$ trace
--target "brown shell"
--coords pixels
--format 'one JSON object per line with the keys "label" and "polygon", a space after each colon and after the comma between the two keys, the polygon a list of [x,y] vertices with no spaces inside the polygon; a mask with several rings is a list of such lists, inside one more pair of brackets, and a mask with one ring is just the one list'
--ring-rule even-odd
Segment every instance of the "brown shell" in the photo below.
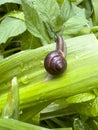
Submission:
{"label": "brown shell", "polygon": [[59,51],[55,50],[57,51],[53,51],[48,54],[45,59],[44,62],[45,70],[46,68],[47,72],[53,75],[58,75],[62,73],[63,73],[67,66],[67,63],[64,57],[60,51],[58,50]]}

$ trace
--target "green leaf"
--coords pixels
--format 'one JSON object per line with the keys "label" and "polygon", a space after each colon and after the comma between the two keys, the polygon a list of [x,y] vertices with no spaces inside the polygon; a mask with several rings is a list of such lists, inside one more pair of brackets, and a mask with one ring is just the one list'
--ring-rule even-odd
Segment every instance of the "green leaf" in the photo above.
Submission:
{"label": "green leaf", "polygon": [[[90,109],[91,111],[91,115],[94,116],[98,116],[98,97],[96,97],[96,98],[92,103],[92,105]],[[90,104],[89,105],[90,107]]]}
{"label": "green leaf", "polygon": [[[44,0],[44,3],[43,0],[36,0],[32,2],[34,3],[33,4],[36,9],[41,17],[42,21],[44,21],[45,25],[47,28],[47,30],[51,38],[51,34],[52,33],[54,33],[54,32],[56,29],[56,28],[60,28],[61,29],[62,20],[60,14],[60,10],[59,6],[56,1],[57,0]],[[57,22],[57,19],[59,19],[59,22]],[[54,35],[52,34],[53,36],[52,37],[54,37]],[[54,28],[53,29],[54,26],[56,27]],[[50,8],[51,7],[53,8]],[[56,26],[57,25],[57,27]]]}
{"label": "green leaf", "polygon": [[[43,0],[45,1],[41,0],[33,0],[33,4],[36,9],[40,14],[43,21],[51,23],[49,22],[51,21],[57,17],[60,12],[59,7],[56,1],[57,0]],[[53,8],[50,8],[51,7]]]}
{"label": "green leaf", "polygon": [[19,119],[19,89],[18,82],[16,77],[15,76],[12,80],[12,85],[9,93],[8,94],[7,101],[3,109],[2,116],[4,118],[8,118]]}
{"label": "green leaf", "polygon": [[84,92],[89,92],[87,91],[92,90],[98,87],[97,77],[98,65],[98,42],[93,34],[91,35],[83,36],[67,40],[66,40],[68,51],[67,57],[68,67],[66,72],[61,76],[53,79],[53,80],[45,82],[44,81],[46,77],[46,72],[44,68],[43,61],[46,55],[47,54],[51,51],[55,49],[55,44],[53,44],[34,50],[30,50],[19,53],[8,58],[4,60],[0,63],[0,92],[2,92],[2,94],[0,97],[0,112],[2,108],[6,97],[6,94],[3,93],[9,88],[11,79],[16,75],[18,79],[20,88],[20,107],[21,109],[25,109],[31,106],[33,111],[32,116],[36,114],[49,104],[54,101],[59,99],[68,97],[77,94]]}
{"label": "green leaf", "polygon": [[75,119],[74,122],[74,130],[93,130],[91,129],[84,123],[79,119]]}
{"label": "green leaf", "polygon": [[82,0],[70,0],[71,2],[77,5],[78,5],[84,1]]}
{"label": "green leaf", "polygon": [[3,55],[0,54],[0,62],[3,58]]}
{"label": "green leaf", "polygon": [[35,37],[30,33],[28,31],[24,32],[20,37],[17,37],[17,41],[19,39],[21,42],[21,49],[24,50],[29,49],[33,49],[37,48],[41,46],[40,39],[39,39]]}
{"label": "green leaf", "polygon": [[50,41],[45,28],[43,21],[42,22],[41,18],[38,13],[34,7],[32,2],[28,1],[30,2],[28,2],[24,0],[20,0],[22,1],[22,5],[25,17],[27,28],[33,36],[40,38],[42,45],[46,45],[46,44],[50,43]]}
{"label": "green leaf", "polygon": [[86,34],[90,33],[90,29],[88,27],[88,21],[85,14],[85,9],[77,7],[77,6],[71,3],[67,0],[66,0],[62,3],[64,4],[61,4],[60,8],[60,12],[56,18],[56,19],[53,20],[51,24],[52,29],[57,33],[62,33],[60,34],[64,33],[64,37],[67,38],[71,36],[72,36],[72,37],[77,35]]}
{"label": "green leaf", "polygon": [[12,130],[28,130],[26,129],[33,130],[31,129],[36,130],[49,130],[49,129],[37,126],[25,123],[24,123],[20,121],[9,119],[0,119],[0,128],[3,130],[7,130],[5,129]]}
{"label": "green leaf", "polygon": [[[0,130],[11,129],[20,129],[18,130],[28,129],[51,130],[47,128],[61,128],[58,130],[72,130],[72,128],[76,130],[97,130],[98,128],[98,74],[98,42],[95,36],[98,37],[98,22],[97,17],[98,13],[97,8],[98,3],[97,0],[31,0],[13,0],[0,0],[0,52],[2,55],[0,55],[0,117],[2,117],[2,109],[3,111],[3,117],[9,117],[18,119],[19,113],[21,121],[0,119]],[[67,62],[68,64],[67,69],[62,75],[54,77],[50,77],[47,73],[44,68],[44,59],[48,53],[56,48],[54,43],[50,45],[43,47],[39,46],[44,45],[54,42],[54,35],[57,34],[63,35],[63,38],[69,38],[81,35],[87,34],[89,33],[94,33],[95,37],[93,34],[75,38],[71,39],[65,41],[67,45]],[[16,87],[18,83],[20,91],[19,89],[20,102],[19,106],[20,114],[18,110],[18,97]],[[3,59],[3,55],[7,56],[21,50],[29,49],[30,50],[22,51],[12,56]],[[22,122],[26,122],[39,125],[44,127],[40,127],[33,125],[27,124]],[[17,83],[14,84],[13,78],[17,76]],[[13,48],[16,44],[20,45],[14,48]],[[34,48],[31,51],[30,48]],[[23,13],[22,11],[23,6]]]}
{"label": "green leaf", "polygon": [[14,11],[16,10],[12,11],[5,15],[8,16],[13,17],[24,21],[25,20],[24,17],[24,13],[21,11]]}
{"label": "green leaf", "polygon": [[[49,105],[43,110],[42,109],[41,114],[42,118],[41,116],[42,119],[43,115],[48,115],[48,119],[49,118],[52,117],[54,117],[58,116],[58,112],[57,111],[61,111],[63,109],[67,109],[68,105],[70,108],[70,104],[71,104],[75,103],[73,104],[85,102],[95,99],[95,94],[89,92],[87,93],[83,93],[68,97],[68,98],[61,99],[54,102],[53,102]],[[57,112],[57,116],[55,113]],[[51,115],[49,114],[52,113]],[[43,117],[46,118],[47,118],[47,117]]]}
{"label": "green leaf", "polygon": [[28,130],[26,129],[33,130],[72,130],[72,128],[64,128],[50,129],[46,128],[34,125],[33,125],[19,121],[15,120],[7,119],[0,119],[0,126],[1,130],[8,130],[6,129],[11,130]]}
{"label": "green leaf", "polygon": [[70,18],[71,14],[72,13],[74,12],[71,12],[72,5],[71,4],[68,0],[64,0],[61,5],[60,5],[58,14],[55,19],[51,20],[50,23],[51,26],[53,31],[57,33],[58,32],[62,33],[62,30],[65,30],[63,28],[65,27],[63,25],[65,21],[66,21]]}
{"label": "green leaf", "polygon": [[3,43],[4,43],[10,38],[14,36],[16,36],[24,32],[26,29],[25,23],[21,20],[13,18],[7,17],[1,22],[0,27],[0,44]]}
{"label": "green leaf", "polygon": [[[64,28],[64,33],[65,37],[67,35],[79,35],[79,31],[86,25],[87,27],[88,23],[88,22],[85,16],[85,11],[82,9],[78,8],[75,6],[73,6],[73,16],[68,19],[64,24],[65,25]],[[90,29],[89,29],[87,33],[91,32],[90,31]],[[86,26],[85,28],[87,28]]]}
{"label": "green leaf", "polygon": [[94,129],[92,130],[97,130],[98,128],[98,121],[97,116],[95,119],[91,118],[88,120],[87,121],[88,124],[90,128]]}
{"label": "green leaf", "polygon": [[20,4],[21,2],[21,0],[0,0],[0,5],[7,3],[15,3]]}
{"label": "green leaf", "polygon": [[88,18],[90,18],[92,14],[92,6],[91,1],[87,0],[83,2],[84,4],[85,11],[87,19]]}
{"label": "green leaf", "polygon": [[60,13],[64,22],[68,19],[70,18],[71,10],[71,4],[69,0],[64,0],[64,2],[61,6],[61,8]]}
{"label": "green leaf", "polygon": [[[64,112],[66,116],[67,113],[75,114],[73,113],[79,113],[80,115],[84,115],[90,117],[97,117],[98,115],[98,97],[94,98],[96,99],[86,102],[82,103],[84,102],[77,104],[79,103],[75,104],[72,104],[67,107],[66,108],[61,110],[62,112],[61,111],[59,115],[60,117],[60,115],[63,111],[63,114]],[[51,113],[51,117],[53,114],[54,113]]]}
{"label": "green leaf", "polygon": [[63,0],[55,0],[59,3],[57,4],[61,4],[65,1]]}
{"label": "green leaf", "polygon": [[66,99],[65,102],[70,103],[79,103],[89,101],[94,99],[95,98],[95,94],[88,92],[90,93],[84,93],[72,96]]}
{"label": "green leaf", "polygon": [[94,14],[93,17],[93,21],[95,25],[98,25],[98,10],[97,6],[98,4],[98,0],[91,0],[93,7]]}

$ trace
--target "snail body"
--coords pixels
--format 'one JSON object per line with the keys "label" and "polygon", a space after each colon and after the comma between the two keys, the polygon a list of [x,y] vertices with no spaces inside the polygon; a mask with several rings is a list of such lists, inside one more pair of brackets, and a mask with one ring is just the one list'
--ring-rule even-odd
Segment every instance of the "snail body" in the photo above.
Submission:
{"label": "snail body", "polygon": [[56,50],[49,53],[46,57],[44,61],[44,64],[46,71],[52,75],[58,75],[63,73],[67,67],[67,60],[66,62],[64,51],[65,53],[64,46],[64,42],[61,36],[57,36],[56,39]]}

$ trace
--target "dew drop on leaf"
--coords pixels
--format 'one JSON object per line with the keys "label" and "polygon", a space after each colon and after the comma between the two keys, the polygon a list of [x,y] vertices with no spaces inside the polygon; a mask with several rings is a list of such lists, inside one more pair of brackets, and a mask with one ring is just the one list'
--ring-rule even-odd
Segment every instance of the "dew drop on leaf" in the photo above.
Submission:
{"label": "dew drop on leaf", "polygon": [[21,78],[21,82],[24,84],[28,84],[29,80],[27,75],[26,75]]}

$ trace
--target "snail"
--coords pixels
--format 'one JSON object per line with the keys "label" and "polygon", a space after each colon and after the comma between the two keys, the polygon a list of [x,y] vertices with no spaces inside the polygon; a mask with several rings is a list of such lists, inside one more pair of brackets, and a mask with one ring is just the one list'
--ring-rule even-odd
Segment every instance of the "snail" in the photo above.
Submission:
{"label": "snail", "polygon": [[58,75],[63,73],[67,67],[67,62],[65,58],[66,54],[66,47],[64,47],[64,41],[62,37],[63,36],[56,36],[56,50],[53,51],[49,53],[46,57],[44,61],[44,66],[47,72],[52,75]]}

